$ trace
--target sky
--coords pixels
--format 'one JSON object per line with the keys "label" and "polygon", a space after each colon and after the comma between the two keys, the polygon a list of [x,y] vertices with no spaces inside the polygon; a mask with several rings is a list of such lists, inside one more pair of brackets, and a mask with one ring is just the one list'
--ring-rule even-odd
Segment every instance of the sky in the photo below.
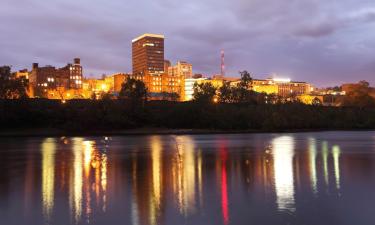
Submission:
{"label": "sky", "polygon": [[0,15],[0,65],[12,65],[13,70],[26,68],[31,69],[32,62],[37,62],[41,65],[52,65],[60,67],[80,56],[86,77],[100,77],[102,73],[131,72],[131,40],[144,33],[165,34],[165,58],[174,63],[179,60],[186,61],[193,64],[193,72],[209,75],[220,73],[220,51],[225,50],[226,76],[238,76],[239,71],[247,70],[252,73],[254,78],[266,78],[270,77],[287,78],[298,81],[306,81],[322,87],[366,80],[375,86],[375,2],[370,0],[187,0],[18,0],[1,0]]}

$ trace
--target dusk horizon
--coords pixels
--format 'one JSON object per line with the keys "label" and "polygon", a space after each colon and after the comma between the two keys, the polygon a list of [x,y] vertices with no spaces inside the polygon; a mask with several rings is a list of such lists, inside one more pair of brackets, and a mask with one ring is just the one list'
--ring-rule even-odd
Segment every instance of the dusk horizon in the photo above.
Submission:
{"label": "dusk horizon", "polygon": [[0,62],[5,65],[11,65],[13,70],[30,69],[34,62],[44,65],[62,66],[75,57],[81,58],[84,66],[83,75],[90,78],[99,77],[103,74],[110,74],[131,71],[131,40],[144,33],[165,34],[165,59],[175,62],[184,61],[193,64],[193,72],[209,76],[220,73],[220,51],[225,50],[226,76],[239,77],[239,71],[247,70],[253,74],[254,78],[264,79],[273,75],[282,78],[290,78],[296,81],[305,81],[319,87],[335,86],[344,83],[354,83],[364,79],[374,85],[375,81],[375,32],[371,31],[375,24],[375,4],[370,1],[361,1],[347,0],[336,3],[309,0],[280,2],[272,0],[266,1],[246,1],[238,0],[230,4],[223,1],[193,1],[176,3],[172,1],[129,1],[125,2],[113,1],[106,3],[99,1],[57,1],[50,3],[38,0],[14,2],[10,0],[6,0],[0,10],[0,29],[2,29]]}

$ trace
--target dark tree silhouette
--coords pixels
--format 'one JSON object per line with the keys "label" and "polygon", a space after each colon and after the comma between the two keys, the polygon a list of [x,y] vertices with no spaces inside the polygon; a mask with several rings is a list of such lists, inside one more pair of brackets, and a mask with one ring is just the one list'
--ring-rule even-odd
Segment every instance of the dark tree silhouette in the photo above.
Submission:
{"label": "dark tree silhouette", "polygon": [[119,98],[121,99],[125,99],[130,100],[133,104],[139,104],[144,105],[147,100],[147,89],[145,85],[142,81],[131,78],[127,78],[126,82],[123,83],[119,94]]}
{"label": "dark tree silhouette", "polygon": [[372,89],[367,81],[361,81],[357,84],[353,85],[352,86],[347,92],[346,95],[342,100],[342,106],[353,106],[362,108],[365,107],[375,107],[375,100],[370,94],[372,90]]}
{"label": "dark tree silhouette", "polygon": [[235,101],[241,103],[247,103],[254,102],[255,94],[255,92],[251,91],[251,87],[252,79],[251,74],[245,70],[245,71],[240,72],[241,79],[236,88],[234,94]]}
{"label": "dark tree silhouette", "polygon": [[8,66],[2,66],[4,67],[0,67],[0,99],[14,99],[27,98],[27,94],[26,91],[28,84],[27,80],[23,78],[18,78],[12,75],[11,72],[11,68]]}
{"label": "dark tree silhouette", "polygon": [[214,98],[216,94],[217,89],[210,83],[199,83],[201,84],[195,83],[193,89],[194,90],[193,95],[193,99],[198,102],[205,103],[209,103],[214,101]]}
{"label": "dark tree silhouette", "polygon": [[219,88],[219,93],[218,95],[220,104],[221,103],[232,103],[234,102],[234,98],[233,94],[235,90],[233,89],[236,87],[232,87],[230,84],[230,82],[224,81],[223,85]]}

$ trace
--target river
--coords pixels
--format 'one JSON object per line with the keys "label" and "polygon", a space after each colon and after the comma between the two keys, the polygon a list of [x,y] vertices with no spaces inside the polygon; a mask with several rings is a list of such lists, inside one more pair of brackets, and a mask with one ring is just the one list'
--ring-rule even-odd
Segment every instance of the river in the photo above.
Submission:
{"label": "river", "polygon": [[221,225],[240,224],[270,225],[275,224],[322,225],[332,225],[375,224],[375,131],[362,132],[321,132],[299,133],[260,134],[171,135],[155,136],[65,137],[0,138],[0,224],[9,225],[32,224],[30,225],[53,224],[59,225],[78,224],[108,225],[113,224],[150,225],[192,224],[197,225],[217,224]]}

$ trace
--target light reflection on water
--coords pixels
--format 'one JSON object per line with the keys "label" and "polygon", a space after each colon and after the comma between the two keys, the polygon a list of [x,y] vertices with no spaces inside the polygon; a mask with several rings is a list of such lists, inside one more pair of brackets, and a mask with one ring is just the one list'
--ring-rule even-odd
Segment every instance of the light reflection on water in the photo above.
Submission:
{"label": "light reflection on water", "polygon": [[272,141],[272,146],[274,162],[275,185],[277,201],[277,205],[280,210],[286,210],[295,211],[294,189],[293,161],[294,151],[294,139],[289,136],[284,136],[276,138]]}
{"label": "light reflection on water", "polygon": [[54,204],[54,194],[55,190],[54,188],[55,176],[54,172],[55,168],[55,157],[56,145],[55,140],[51,138],[47,138],[43,143],[41,148],[42,154],[42,196],[43,210],[43,214],[47,223],[49,223],[53,212]]}
{"label": "light reflection on water", "polygon": [[[153,136],[98,138],[35,138],[22,141],[16,145],[9,145],[5,140],[0,140],[0,147],[7,150],[0,151],[4,159],[2,166],[4,174],[0,174],[0,224],[50,224],[131,224],[135,225],[194,224],[247,224],[250,220],[257,224],[350,224],[352,217],[361,220],[359,224],[372,224],[375,219],[373,213],[366,214],[366,210],[359,212],[353,204],[357,199],[364,204],[372,204],[375,194],[363,190],[371,190],[375,185],[375,165],[373,132],[365,132],[345,135],[340,139],[341,133],[330,138],[320,133],[298,134],[209,135]],[[355,138],[361,138],[361,153],[354,154]],[[341,218],[349,223],[336,223],[323,218]],[[340,212],[332,215],[326,213],[336,211]],[[17,184],[11,189],[6,187]]]}
{"label": "light reflection on water", "polygon": [[340,161],[339,163],[341,151],[339,146],[336,145],[332,147],[332,151],[333,161],[334,171],[336,187],[339,191],[340,189]]}
{"label": "light reflection on water", "polygon": [[317,153],[316,140],[313,138],[309,138],[309,167],[310,177],[311,187],[314,194],[315,196],[317,193],[317,180],[316,161],[316,157]]}

